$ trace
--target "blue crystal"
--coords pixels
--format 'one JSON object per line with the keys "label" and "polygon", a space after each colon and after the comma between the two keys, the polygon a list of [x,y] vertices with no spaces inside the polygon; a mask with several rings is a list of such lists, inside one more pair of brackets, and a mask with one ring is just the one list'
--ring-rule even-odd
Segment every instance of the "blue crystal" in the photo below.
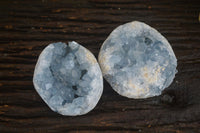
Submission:
{"label": "blue crystal", "polygon": [[96,105],[100,98],[102,94],[103,88],[103,83],[102,74],[99,66],[95,58],[91,52],[82,46],[75,42],[69,42],[69,46],[64,43],[59,42],[57,43],[53,43],[49,45],[44,49],[40,55],[37,63],[35,69],[34,74],[33,81],[35,88],[39,94],[49,107],[54,111],[59,113],[63,115],[67,115],[72,116],[85,114],[92,110]]}
{"label": "blue crystal", "polygon": [[99,55],[99,62],[104,78],[109,82],[113,89],[121,95],[131,98],[145,98],[160,95],[162,91],[171,84],[174,78],[177,71],[176,69],[177,65],[177,60],[173,51],[170,45],[166,39],[157,31],[153,28],[141,22],[135,21],[128,23],[120,26],[115,29],[104,42],[101,48]]}

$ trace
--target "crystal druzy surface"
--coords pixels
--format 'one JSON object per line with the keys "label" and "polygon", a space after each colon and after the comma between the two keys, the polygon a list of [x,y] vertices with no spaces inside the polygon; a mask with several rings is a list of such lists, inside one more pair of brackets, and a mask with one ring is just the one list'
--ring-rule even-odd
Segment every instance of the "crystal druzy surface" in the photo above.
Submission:
{"label": "crystal druzy surface", "polygon": [[85,114],[86,113],[93,109],[99,100],[102,94],[103,89],[103,85],[102,74],[99,66],[95,58],[91,52],[82,46],[74,42],[69,42],[69,46],[64,43],[59,42],[55,43],[49,45],[44,49],[40,55],[37,63],[35,68],[33,80],[34,86],[37,91],[42,98],[50,108],[54,111],[59,113],[63,115],[67,115],[72,116]]}
{"label": "crystal druzy surface", "polygon": [[116,28],[109,36],[105,41],[102,46],[99,55],[99,61],[103,74],[105,78],[110,84],[115,91],[124,96],[131,98],[145,98],[155,96],[161,94],[162,90],[167,87],[171,84],[175,76],[177,63],[177,60],[171,47],[167,40],[157,31],[153,28],[141,22],[135,21],[122,25]]}

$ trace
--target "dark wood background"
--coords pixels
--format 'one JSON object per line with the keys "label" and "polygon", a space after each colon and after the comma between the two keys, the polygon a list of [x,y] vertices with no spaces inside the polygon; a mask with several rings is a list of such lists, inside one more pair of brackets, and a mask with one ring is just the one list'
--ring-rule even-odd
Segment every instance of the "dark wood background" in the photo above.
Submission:
{"label": "dark wood background", "polygon": [[[160,132],[167,133],[196,133],[200,132],[200,18],[199,14],[200,10],[200,0],[182,0],[177,1],[173,0],[129,0],[125,1],[121,0],[87,0],[83,1],[79,0],[1,0],[0,3],[0,133],[14,132],[23,133],[67,132],[89,132],[101,132],[105,131],[110,132],[129,132],[156,133]],[[177,57],[178,61],[178,73],[172,85],[164,91],[161,96],[146,99],[136,100],[123,97],[114,92],[107,82],[104,80],[104,92],[96,108],[86,115],[73,117],[62,116],[50,110],[33,88],[32,78],[35,64],[40,53],[49,43],[61,41],[66,42],[74,40],[86,47],[97,56],[102,43],[113,29],[117,26],[134,20],[143,21],[160,31],[170,42]]]}

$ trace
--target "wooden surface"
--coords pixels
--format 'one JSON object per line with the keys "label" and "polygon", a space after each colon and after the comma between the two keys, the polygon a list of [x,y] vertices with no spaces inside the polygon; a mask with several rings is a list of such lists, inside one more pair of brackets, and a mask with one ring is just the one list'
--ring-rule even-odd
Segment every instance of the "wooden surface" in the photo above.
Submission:
{"label": "wooden surface", "polygon": [[[199,20],[200,4],[200,0],[184,0],[180,1],[168,0],[126,0],[128,1],[118,0],[90,0],[86,1],[76,0],[0,0],[0,133],[8,132],[19,133],[32,133],[59,132],[92,132],[96,131],[101,132],[105,131],[110,132],[134,132],[155,133],[159,132],[168,133],[196,133],[200,132],[200,24]],[[142,21],[155,28],[159,31],[169,40],[178,59],[178,73],[172,85],[164,91],[161,96],[145,99],[138,100],[130,99],[120,96],[104,81],[104,92],[96,108],[86,115],[74,117],[68,117],[60,115],[51,111],[36,92],[33,86],[32,79],[34,67],[37,60],[38,56],[45,46],[52,42],[62,41],[63,42],[74,40],[86,47],[97,56],[101,45],[112,30],[119,25],[134,20]]]}

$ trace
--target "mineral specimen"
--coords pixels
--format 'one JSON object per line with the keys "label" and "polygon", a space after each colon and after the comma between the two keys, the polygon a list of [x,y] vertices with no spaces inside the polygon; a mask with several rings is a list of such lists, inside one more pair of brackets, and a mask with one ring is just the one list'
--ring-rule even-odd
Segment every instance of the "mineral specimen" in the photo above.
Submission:
{"label": "mineral specimen", "polygon": [[53,43],[47,46],[40,55],[37,63],[35,68],[33,80],[34,86],[36,90],[49,107],[54,111],[59,113],[63,115],[73,116],[85,114],[92,110],[96,105],[100,98],[102,94],[103,88],[103,83],[102,74],[99,66],[95,58],[91,52],[82,46],[75,42],[71,42],[67,45],[64,43],[59,42],[57,43]]}
{"label": "mineral specimen", "polygon": [[131,98],[145,98],[160,95],[162,91],[171,84],[175,76],[177,63],[177,60],[171,47],[167,40],[157,31],[153,28],[141,22],[135,21],[128,23],[120,26],[115,29],[104,42],[101,48],[98,58],[103,75],[115,91],[124,96]]}

